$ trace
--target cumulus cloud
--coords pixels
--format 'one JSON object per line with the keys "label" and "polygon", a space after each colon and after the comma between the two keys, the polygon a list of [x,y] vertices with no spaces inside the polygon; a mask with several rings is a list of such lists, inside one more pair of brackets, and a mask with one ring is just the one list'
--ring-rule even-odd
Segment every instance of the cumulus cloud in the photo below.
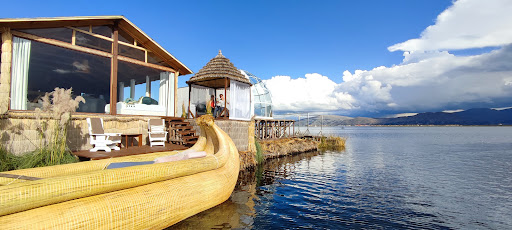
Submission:
{"label": "cumulus cloud", "polygon": [[419,38],[409,40],[389,47],[390,51],[422,51],[455,50],[502,46],[512,42],[512,31],[510,28],[512,20],[512,1],[508,0],[457,0],[454,4],[439,15],[438,16],[434,25],[428,27],[424,30]]}
{"label": "cumulus cloud", "polygon": [[[333,111],[346,114],[377,113],[382,110],[391,113],[407,113],[464,109],[479,107],[504,107],[512,105],[512,41],[512,6],[512,1],[494,0],[483,1],[477,0],[459,0],[438,16],[436,24],[427,28],[419,38],[406,41],[389,47],[390,51],[402,50],[404,57],[401,63],[389,67],[381,66],[369,70],[343,71],[343,82],[338,84],[326,77],[319,74],[308,74],[303,78],[293,79],[288,76],[278,76],[265,81],[273,96],[276,111]],[[450,50],[478,48],[491,46],[498,47],[486,53],[469,56],[459,56],[452,54]]]}
{"label": "cumulus cloud", "polygon": [[[306,74],[304,78],[293,79],[289,76],[276,76],[268,80],[263,80],[267,87],[271,92],[274,106],[279,110],[298,111],[324,110],[351,109],[350,101],[352,100],[349,95],[342,93],[338,93],[338,95],[333,95],[336,83],[327,77],[316,73],[314,74]],[[336,103],[338,97],[345,103],[340,104]]]}

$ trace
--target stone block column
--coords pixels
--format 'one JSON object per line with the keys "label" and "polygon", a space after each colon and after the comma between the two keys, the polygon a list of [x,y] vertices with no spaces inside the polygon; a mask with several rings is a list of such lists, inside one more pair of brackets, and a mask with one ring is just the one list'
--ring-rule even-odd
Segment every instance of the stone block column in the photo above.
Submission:
{"label": "stone block column", "polygon": [[2,28],[0,31],[2,31],[2,50],[1,57],[0,90],[0,114],[7,113],[10,99],[11,75],[12,50],[12,34],[9,28]]}

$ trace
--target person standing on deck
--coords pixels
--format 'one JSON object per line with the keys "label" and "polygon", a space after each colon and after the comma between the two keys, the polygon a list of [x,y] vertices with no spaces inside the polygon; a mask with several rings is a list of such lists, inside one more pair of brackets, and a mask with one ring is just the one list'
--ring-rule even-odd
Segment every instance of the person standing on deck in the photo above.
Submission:
{"label": "person standing on deck", "polygon": [[220,98],[221,99],[217,100],[217,104],[216,109],[218,114],[217,115],[216,113],[217,117],[219,117],[223,114],[222,113],[224,110],[226,103],[225,105],[225,100],[223,94],[220,94]]}
{"label": "person standing on deck", "polygon": [[[211,95],[210,101],[208,101],[208,105],[210,106],[210,114],[211,112],[213,116],[215,116],[216,110],[216,106],[215,99],[214,95]],[[213,110],[213,111],[211,110],[212,108]],[[208,109],[207,110],[208,112]]]}

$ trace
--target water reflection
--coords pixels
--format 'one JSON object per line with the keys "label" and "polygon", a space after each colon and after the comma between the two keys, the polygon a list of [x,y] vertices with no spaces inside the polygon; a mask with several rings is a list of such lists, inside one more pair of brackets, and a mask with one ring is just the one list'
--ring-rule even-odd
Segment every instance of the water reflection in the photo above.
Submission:
{"label": "water reflection", "polygon": [[[257,213],[255,206],[259,206],[272,203],[270,200],[276,191],[272,187],[281,185],[281,180],[294,180],[294,174],[297,170],[297,162],[305,162],[309,165],[310,160],[314,157],[323,154],[317,151],[288,156],[269,160],[263,164],[251,170],[240,172],[236,187],[230,198],[225,202],[213,208],[200,213],[181,222],[168,229],[220,229],[253,228],[254,224],[254,219]],[[260,201],[265,198],[265,202]]]}
{"label": "water reflection", "polygon": [[512,170],[512,127],[351,127],[341,130],[332,128],[332,132],[348,137],[347,148],[343,151],[314,152],[270,160],[254,170],[240,173],[238,183],[230,199],[224,203],[175,225],[170,229],[293,229],[304,228],[327,229],[356,229],[360,228],[397,229],[406,228],[411,229],[512,229],[512,178],[510,174]]}

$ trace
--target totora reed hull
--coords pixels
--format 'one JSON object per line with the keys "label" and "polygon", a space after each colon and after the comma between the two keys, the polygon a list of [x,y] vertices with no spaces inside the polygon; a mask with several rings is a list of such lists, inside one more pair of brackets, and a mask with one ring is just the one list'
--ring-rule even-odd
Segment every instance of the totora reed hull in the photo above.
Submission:
{"label": "totora reed hull", "polygon": [[167,227],[198,213],[213,207],[227,200],[235,187],[239,170],[239,157],[237,149],[229,136],[215,125],[211,116],[202,116],[197,122],[201,129],[201,135],[196,144],[186,151],[205,151],[208,155],[202,158],[114,169],[105,169],[111,162],[126,162],[151,161],[158,157],[180,153],[176,151],[133,156],[31,169],[11,171],[6,173],[43,178],[35,181],[25,181],[8,178],[0,178],[0,225],[2,229],[71,229],[75,228],[94,229],[159,229]]}

